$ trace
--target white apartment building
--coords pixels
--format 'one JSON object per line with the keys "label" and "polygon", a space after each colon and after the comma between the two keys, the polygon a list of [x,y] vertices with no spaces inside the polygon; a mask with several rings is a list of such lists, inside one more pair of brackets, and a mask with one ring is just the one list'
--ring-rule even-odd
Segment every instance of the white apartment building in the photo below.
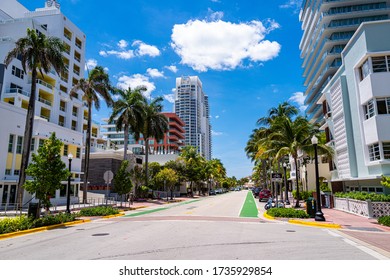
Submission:
{"label": "white apartment building", "polygon": [[202,83],[198,76],[185,76],[187,77],[176,78],[176,90],[175,95],[174,112],[185,122],[185,138],[184,140],[186,145],[190,145],[198,148],[198,151],[205,159],[210,160],[212,156],[212,143],[211,136],[210,111],[208,97],[203,90]]}
{"label": "white apartment building", "polygon": [[390,20],[364,23],[359,27],[342,52],[342,65],[324,89],[318,102],[323,108],[326,121],[322,128],[326,131],[328,142],[335,149],[334,166],[331,172],[331,182],[334,189],[349,191],[362,191],[384,193],[390,193],[389,189],[380,185],[381,175],[390,176],[390,43]]}
{"label": "white apartment building", "polygon": [[[32,152],[36,152],[38,148],[54,131],[57,137],[63,141],[62,160],[68,165],[68,154],[73,153],[72,170],[73,178],[71,192],[71,199],[77,201],[80,188],[80,180],[83,143],[83,131],[86,127],[86,118],[88,113],[83,104],[81,91],[71,97],[69,93],[72,88],[84,74],[86,37],[82,31],[69,20],[60,10],[60,6],[57,1],[45,1],[45,7],[30,11],[15,0],[1,0],[0,5],[0,117],[0,183],[0,203],[15,203],[17,195],[17,183],[21,160],[21,153],[25,124],[25,120],[31,85],[31,73],[24,73],[20,60],[14,59],[6,69],[3,63],[5,57],[9,51],[15,47],[15,43],[20,37],[25,37],[27,28],[33,29],[46,35],[60,38],[65,44],[66,50],[63,54],[67,70],[59,75],[53,70],[48,73],[39,74],[37,81],[37,94],[33,135]],[[66,203],[66,187],[56,193],[53,203]],[[25,192],[23,203],[29,202],[31,195]]]}
{"label": "white apartment building", "polygon": [[321,106],[317,104],[323,90],[342,63],[341,53],[344,48],[361,23],[389,19],[390,11],[390,0],[345,0],[341,1],[327,0],[303,0],[301,10],[300,17],[303,33],[299,47],[301,51],[302,64],[306,99],[304,103],[308,106],[306,112],[310,121],[324,124],[323,114]]}

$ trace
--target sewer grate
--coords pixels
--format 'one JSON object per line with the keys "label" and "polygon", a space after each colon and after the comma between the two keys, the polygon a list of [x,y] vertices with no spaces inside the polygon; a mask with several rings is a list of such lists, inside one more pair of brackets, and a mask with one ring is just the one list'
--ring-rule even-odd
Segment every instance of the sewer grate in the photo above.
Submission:
{"label": "sewer grate", "polygon": [[96,234],[91,235],[93,236],[106,236],[110,234],[108,233],[100,233]]}

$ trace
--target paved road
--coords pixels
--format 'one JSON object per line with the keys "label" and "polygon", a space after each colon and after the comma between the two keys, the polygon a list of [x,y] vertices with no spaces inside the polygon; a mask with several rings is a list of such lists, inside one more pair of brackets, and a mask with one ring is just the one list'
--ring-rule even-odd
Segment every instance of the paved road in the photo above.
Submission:
{"label": "paved road", "polygon": [[253,260],[260,259],[277,260],[281,259],[288,260],[323,260],[358,260],[383,259],[383,256],[370,249],[352,241],[332,230],[299,226],[283,223],[265,222],[257,218],[239,218],[239,214],[246,196],[246,191],[241,191],[204,198],[191,203],[174,204],[167,206],[162,210],[158,208],[139,210],[137,214],[147,213],[139,216],[128,216],[106,220],[100,219],[89,223],[37,233],[0,241],[0,259],[24,259],[63,260],[67,259],[118,260],[136,259],[143,260],[163,259],[172,260],[209,260],[213,259],[220,260]]}

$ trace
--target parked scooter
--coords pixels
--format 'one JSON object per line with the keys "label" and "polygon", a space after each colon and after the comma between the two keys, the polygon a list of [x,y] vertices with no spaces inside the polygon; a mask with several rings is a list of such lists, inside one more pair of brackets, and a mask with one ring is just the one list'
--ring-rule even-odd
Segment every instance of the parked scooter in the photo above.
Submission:
{"label": "parked scooter", "polygon": [[266,203],[264,207],[266,211],[267,209],[268,211],[268,209],[277,207],[278,208],[284,208],[285,206],[283,202],[278,202],[278,206],[276,206],[276,202],[271,196]]}

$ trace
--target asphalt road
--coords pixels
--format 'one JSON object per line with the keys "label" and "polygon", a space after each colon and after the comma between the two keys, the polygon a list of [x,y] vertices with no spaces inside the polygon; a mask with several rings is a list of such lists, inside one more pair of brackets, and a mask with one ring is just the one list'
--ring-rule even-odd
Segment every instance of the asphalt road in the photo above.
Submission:
{"label": "asphalt road", "polygon": [[[138,210],[139,216],[127,216],[110,219],[101,219],[88,223],[41,232],[8,239],[0,240],[0,259],[5,260],[159,260],[302,260],[363,260],[384,259],[385,257],[368,248],[358,244],[339,234],[334,230],[300,226],[277,222],[266,222],[257,218],[240,218],[239,215],[247,193],[245,190],[200,199],[191,203],[183,203]],[[132,211],[127,214],[136,213]]]}

